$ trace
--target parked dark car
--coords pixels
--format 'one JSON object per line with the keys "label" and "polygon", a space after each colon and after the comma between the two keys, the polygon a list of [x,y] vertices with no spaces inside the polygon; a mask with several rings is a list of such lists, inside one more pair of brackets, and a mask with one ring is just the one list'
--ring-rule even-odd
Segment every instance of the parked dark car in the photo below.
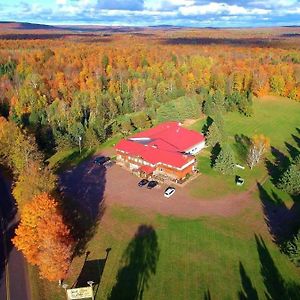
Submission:
{"label": "parked dark car", "polygon": [[148,184],[150,182],[146,179],[141,179],[143,180],[139,181],[138,186],[141,187],[142,187]]}
{"label": "parked dark car", "polygon": [[100,156],[96,158],[95,157],[94,162],[95,164],[103,166],[101,165],[103,165],[109,161],[110,161],[110,157],[102,156]]}
{"label": "parked dark car", "polygon": [[242,186],[243,185],[245,181],[242,177],[238,176],[236,176],[235,181],[237,186]]}
{"label": "parked dark car", "polygon": [[156,181],[150,181],[147,186],[148,189],[151,189],[158,185],[158,182]]}

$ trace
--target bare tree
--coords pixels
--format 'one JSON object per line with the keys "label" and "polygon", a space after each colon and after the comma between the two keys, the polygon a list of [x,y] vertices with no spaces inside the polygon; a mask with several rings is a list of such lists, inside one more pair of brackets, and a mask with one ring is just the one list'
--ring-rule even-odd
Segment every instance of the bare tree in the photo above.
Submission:
{"label": "bare tree", "polygon": [[247,160],[248,166],[249,164],[250,169],[253,169],[254,166],[257,165],[264,154],[269,148],[270,146],[270,139],[262,134],[258,135],[254,135],[251,141],[251,145],[249,149]]}

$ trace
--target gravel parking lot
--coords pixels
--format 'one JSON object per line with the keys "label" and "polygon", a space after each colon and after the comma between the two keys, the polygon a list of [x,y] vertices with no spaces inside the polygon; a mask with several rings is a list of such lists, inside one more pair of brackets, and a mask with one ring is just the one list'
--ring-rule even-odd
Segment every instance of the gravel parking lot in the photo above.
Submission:
{"label": "gravel parking lot", "polygon": [[188,189],[188,185],[182,188],[180,187],[176,187],[176,192],[168,199],[164,197],[164,192],[167,186],[163,185],[150,190],[145,187],[138,187],[139,178],[119,166],[115,165],[113,167],[107,170],[106,179],[105,199],[107,205],[116,204],[154,211],[163,215],[171,215],[183,217],[195,217],[209,215],[229,216],[237,214],[250,204],[250,193],[243,193],[238,195],[228,196],[220,199],[208,200],[190,197]]}
{"label": "gravel parking lot", "polygon": [[93,159],[90,159],[72,169],[65,171],[60,177],[61,190],[67,195],[82,205],[90,212],[91,216],[96,216],[99,210],[99,206],[104,200],[106,206],[117,204],[123,206],[131,207],[143,210],[155,212],[164,215],[170,215],[193,218],[201,216],[231,216],[237,214],[250,205],[254,205],[254,201],[251,201],[251,193],[247,192],[211,200],[196,198],[189,195],[188,185],[181,187],[176,187],[176,192],[169,199],[164,197],[164,192],[167,186],[166,185],[158,186],[150,190],[145,187],[138,187],[139,178],[132,174],[130,172],[115,164],[107,168],[94,164]]}

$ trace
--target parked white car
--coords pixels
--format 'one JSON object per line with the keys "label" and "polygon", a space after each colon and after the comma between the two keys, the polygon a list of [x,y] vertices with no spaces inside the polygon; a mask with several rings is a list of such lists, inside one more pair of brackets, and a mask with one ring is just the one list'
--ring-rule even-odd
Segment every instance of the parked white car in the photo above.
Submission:
{"label": "parked white car", "polygon": [[170,198],[175,192],[175,188],[173,187],[169,187],[165,190],[164,195],[166,198]]}

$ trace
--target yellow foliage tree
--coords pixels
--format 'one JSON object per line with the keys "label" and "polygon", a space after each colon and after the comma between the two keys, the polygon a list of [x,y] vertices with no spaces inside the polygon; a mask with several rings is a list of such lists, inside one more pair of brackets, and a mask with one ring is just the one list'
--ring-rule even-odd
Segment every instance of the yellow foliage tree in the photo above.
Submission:
{"label": "yellow foliage tree", "polygon": [[260,135],[254,135],[251,141],[251,145],[249,149],[247,161],[250,168],[251,169],[256,165],[258,164],[263,155],[267,152],[270,147],[270,139],[262,134],[258,134]]}

